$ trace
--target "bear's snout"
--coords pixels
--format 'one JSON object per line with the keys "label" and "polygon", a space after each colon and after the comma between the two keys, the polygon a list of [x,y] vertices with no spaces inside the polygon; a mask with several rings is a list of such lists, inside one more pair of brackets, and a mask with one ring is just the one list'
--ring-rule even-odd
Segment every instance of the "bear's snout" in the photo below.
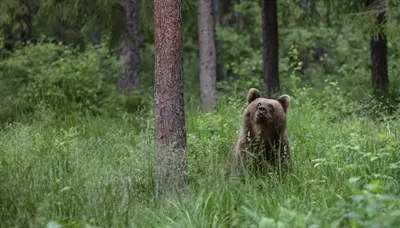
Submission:
{"label": "bear's snout", "polygon": [[258,103],[257,106],[256,116],[265,116],[267,113],[267,108],[263,105],[260,103]]}
{"label": "bear's snout", "polygon": [[267,109],[266,108],[261,106],[261,107],[258,108],[257,112],[257,116],[264,115],[267,113]]}

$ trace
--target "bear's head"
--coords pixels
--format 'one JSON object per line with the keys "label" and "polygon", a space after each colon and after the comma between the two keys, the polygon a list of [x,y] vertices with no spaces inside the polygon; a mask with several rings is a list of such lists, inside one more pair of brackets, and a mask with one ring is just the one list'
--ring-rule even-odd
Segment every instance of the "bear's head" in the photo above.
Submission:
{"label": "bear's head", "polygon": [[248,118],[250,118],[251,122],[256,124],[269,125],[275,124],[280,125],[286,123],[286,114],[289,107],[290,101],[290,97],[287,95],[283,95],[276,99],[272,99],[262,98],[260,92],[256,88],[251,88],[248,93],[247,98],[248,105],[246,110]]}

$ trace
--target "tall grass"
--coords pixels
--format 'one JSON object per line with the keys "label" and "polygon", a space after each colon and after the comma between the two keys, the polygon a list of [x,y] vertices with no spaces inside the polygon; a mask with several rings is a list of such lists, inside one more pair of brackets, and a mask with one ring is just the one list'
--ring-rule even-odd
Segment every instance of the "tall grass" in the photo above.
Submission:
{"label": "tall grass", "polygon": [[217,113],[203,114],[188,112],[186,122],[189,159],[190,184],[188,194],[180,201],[160,202],[154,199],[153,172],[154,163],[153,138],[154,125],[152,111],[126,116],[120,120],[102,117],[72,118],[59,122],[52,112],[44,110],[32,120],[8,125],[0,133],[0,227],[7,227],[83,227],[87,226],[98,227],[395,227],[400,221],[399,181],[400,173],[399,136],[398,132],[400,121],[396,120],[375,121],[369,118],[351,115],[338,116],[337,107],[300,95],[292,97],[293,103],[289,111],[288,124],[294,169],[283,182],[273,177],[261,180],[249,180],[243,183],[231,183],[222,178],[228,152],[238,133],[245,100],[243,96],[221,99]]}

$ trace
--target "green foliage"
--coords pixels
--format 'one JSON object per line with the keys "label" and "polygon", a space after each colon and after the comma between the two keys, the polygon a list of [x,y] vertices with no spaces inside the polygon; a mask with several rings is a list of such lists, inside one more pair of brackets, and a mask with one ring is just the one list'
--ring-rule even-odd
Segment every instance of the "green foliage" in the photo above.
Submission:
{"label": "green foliage", "polygon": [[[299,88],[293,96],[288,118],[288,127],[293,157],[293,171],[284,181],[274,176],[263,179],[250,179],[243,183],[229,183],[223,177],[228,152],[238,133],[245,103],[245,95],[220,96],[218,112],[205,114],[188,112],[187,125],[190,177],[189,190],[186,196],[180,200],[165,202],[153,201],[154,186],[152,176],[154,164],[153,149],[154,119],[152,109],[115,119],[103,116],[78,118],[69,118],[62,122],[57,121],[57,114],[46,108],[41,108],[30,123],[17,122],[8,125],[0,133],[0,180],[2,184],[0,191],[0,223],[5,226],[36,227],[59,224],[65,227],[81,227],[85,226],[104,227],[210,227],[243,227],[247,226],[264,227],[395,227],[400,221],[400,195],[398,180],[400,174],[399,137],[397,130],[400,126],[399,120],[374,121],[368,118],[355,115],[345,116],[335,120],[340,114],[337,109],[349,108],[351,101],[336,84],[328,84],[326,92],[316,97],[313,90]],[[237,94],[246,93],[243,88]]]}
{"label": "green foliage", "polygon": [[2,0],[0,3],[0,34],[5,35],[9,35],[14,32],[20,30],[27,30],[28,24],[23,20],[22,15],[29,14],[29,10],[31,10],[37,2],[32,0],[29,5],[29,3],[25,4],[20,1],[12,0]]}
{"label": "green foliage", "polygon": [[47,43],[41,43],[35,45],[31,44],[12,53],[10,57],[0,62],[0,77],[1,85],[5,88],[1,94],[3,98],[1,107],[7,108],[14,103],[16,99],[33,106],[43,102],[58,112],[61,113],[81,111],[94,114],[103,113],[117,108],[118,102],[116,91],[116,82],[118,79],[121,67],[120,63],[112,56],[104,46],[88,46],[85,52],[78,52],[73,48],[59,44]]}
{"label": "green foliage", "polygon": [[242,5],[235,5],[236,12],[246,16],[246,25],[243,29],[238,31],[237,29],[227,26],[221,26],[216,29],[216,38],[219,42],[219,61],[224,64],[224,68],[228,73],[227,81],[222,81],[217,86],[225,91],[231,90],[233,80],[237,82],[232,87],[237,88],[260,87],[262,84],[262,35],[261,18],[256,17],[255,15],[261,16],[261,9],[256,2],[249,2]]}
{"label": "green foliage", "polygon": [[[371,19],[371,15],[366,12],[361,13],[356,19],[354,14],[350,24],[349,17],[338,12],[332,12],[331,19],[332,23],[339,26],[327,26],[325,22],[321,20],[317,23],[308,24],[307,28],[301,26],[305,23],[301,18],[305,17],[299,10],[299,6],[288,7],[293,3],[282,1],[279,6],[279,50],[280,54],[279,67],[281,90],[286,93],[296,93],[297,89],[302,87],[311,88],[316,91],[313,96],[319,96],[320,92],[324,91],[328,81],[337,83],[345,96],[352,97],[352,101],[364,101],[363,108],[356,107],[361,113],[373,108],[366,105],[370,103],[372,93],[370,63],[370,53],[369,40],[372,28],[362,30],[356,24],[365,16]],[[246,2],[234,8],[245,18],[245,26],[240,30],[225,26],[217,28],[217,37],[220,42],[220,56],[228,75],[228,80],[219,83],[219,87],[225,91],[237,90],[235,88],[263,87],[263,66],[261,18],[261,10],[257,2],[251,3]],[[390,85],[390,97],[382,101],[396,106],[396,99],[400,91],[396,85],[399,83],[398,70],[395,66],[399,64],[399,52],[398,37],[393,28],[392,33],[388,33],[388,53]],[[392,7],[388,27],[397,27],[395,7]],[[326,5],[320,2],[315,6],[320,12],[324,12]],[[364,9],[352,5],[348,10],[356,11]],[[332,3],[331,7],[335,7],[338,3]],[[294,12],[290,15],[287,11]]]}
{"label": "green foliage", "polygon": [[41,5],[35,17],[34,25],[44,34],[51,37],[57,37],[65,41],[64,36],[71,37],[68,41],[72,43],[81,43],[83,38],[88,38],[88,35],[95,30],[102,31],[103,35],[110,38],[108,44],[113,47],[117,45],[123,36],[127,31],[125,26],[123,6],[121,0],[83,0],[61,1],[43,0],[45,1],[41,1]]}

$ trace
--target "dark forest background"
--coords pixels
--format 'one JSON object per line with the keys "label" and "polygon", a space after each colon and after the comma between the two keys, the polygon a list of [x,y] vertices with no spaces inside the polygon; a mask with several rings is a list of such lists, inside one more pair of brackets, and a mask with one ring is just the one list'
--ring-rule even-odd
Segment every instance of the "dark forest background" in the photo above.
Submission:
{"label": "dark forest background", "polygon": [[[15,118],[22,112],[31,112],[40,101],[62,113],[79,111],[104,114],[111,110],[134,111],[140,103],[152,105],[152,94],[154,79],[154,18],[152,1],[131,0],[124,2],[116,0],[25,1],[3,0],[0,6],[2,13],[0,18],[1,38],[0,72],[1,102],[0,119],[6,121]],[[300,88],[314,90],[317,97],[331,83],[336,83],[345,96],[368,105],[375,88],[382,87],[390,93],[390,103],[396,104],[398,78],[397,64],[399,25],[397,1],[344,1],[280,0],[277,4],[279,67],[273,77],[279,77],[279,90],[289,94]],[[213,2],[216,46],[216,89],[218,94],[243,93],[250,87],[264,88],[263,61],[263,30],[261,1],[248,1],[220,0]],[[200,106],[200,76],[197,1],[185,0],[183,4],[183,24],[185,95],[193,106]],[[370,48],[374,39],[379,41],[375,48]],[[372,62],[372,54],[382,61]]]}

